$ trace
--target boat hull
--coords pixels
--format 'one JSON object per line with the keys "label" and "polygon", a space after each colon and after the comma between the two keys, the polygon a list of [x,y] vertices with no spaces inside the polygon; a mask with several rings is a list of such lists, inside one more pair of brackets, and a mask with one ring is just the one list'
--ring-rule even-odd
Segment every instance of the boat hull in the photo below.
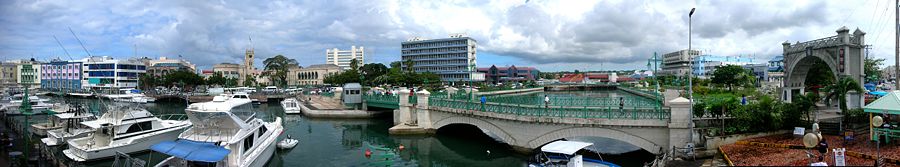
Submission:
{"label": "boat hull", "polygon": [[183,126],[165,130],[162,132],[155,135],[147,136],[143,138],[136,138],[131,143],[114,146],[108,146],[94,149],[84,150],[71,146],[71,140],[69,148],[62,152],[69,158],[76,161],[88,161],[116,156],[116,152],[129,153],[144,151],[148,150],[151,145],[165,141],[171,141],[177,139],[178,135],[186,129],[190,125],[183,125]]}
{"label": "boat hull", "polygon": [[81,138],[86,136],[92,132],[92,130],[88,129],[77,129],[71,130],[75,133],[68,133],[62,132],[62,129],[54,129],[56,130],[51,130],[47,132],[47,138],[42,138],[41,140],[45,145],[50,146],[54,146],[62,144],[65,144],[68,139],[72,139]]}
{"label": "boat hull", "polygon": [[46,136],[48,131],[62,128],[62,126],[49,126],[49,123],[38,123],[40,124],[35,124],[31,125],[31,130],[33,133],[34,134],[38,136]]}
{"label": "boat hull", "polygon": [[[270,141],[266,143],[268,144],[263,152],[256,158],[253,161],[248,167],[263,167],[271,158],[274,153],[276,148],[277,143],[276,145],[275,139]],[[277,133],[273,133],[273,135],[276,135],[281,133],[279,132]],[[277,137],[278,136],[273,136],[273,138]]]}

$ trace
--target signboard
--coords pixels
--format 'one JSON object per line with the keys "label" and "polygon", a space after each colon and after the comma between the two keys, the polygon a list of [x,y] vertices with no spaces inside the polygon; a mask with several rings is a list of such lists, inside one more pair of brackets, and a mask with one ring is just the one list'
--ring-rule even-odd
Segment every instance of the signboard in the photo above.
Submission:
{"label": "signboard", "polygon": [[832,150],[834,153],[834,165],[837,166],[846,166],[845,148],[838,148],[836,149],[832,149]]}
{"label": "signboard", "polygon": [[795,127],[794,131],[793,132],[794,135],[803,136],[805,133],[805,128],[803,127]]}

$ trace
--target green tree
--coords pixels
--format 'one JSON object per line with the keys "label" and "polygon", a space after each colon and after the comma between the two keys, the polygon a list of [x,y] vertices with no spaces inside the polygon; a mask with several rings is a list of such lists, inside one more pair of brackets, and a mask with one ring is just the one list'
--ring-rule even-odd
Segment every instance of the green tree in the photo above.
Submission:
{"label": "green tree", "polygon": [[163,80],[162,84],[168,86],[177,86],[181,87],[182,86],[186,89],[192,88],[197,85],[201,85],[205,84],[202,76],[190,71],[179,70],[167,74],[163,76]]}
{"label": "green tree", "polygon": [[415,64],[415,62],[410,59],[407,59],[407,60],[403,62],[403,65],[406,71],[406,72],[411,73],[415,72],[414,68]]}
{"label": "green tree", "polygon": [[159,85],[161,81],[157,77],[150,74],[144,74],[139,77],[139,84],[142,89],[147,90],[153,89],[155,87]]}
{"label": "green tree", "polygon": [[205,82],[206,84],[211,85],[215,85],[224,86],[226,82],[226,78],[219,72],[215,72],[215,73],[207,78]]}
{"label": "green tree", "polygon": [[269,73],[267,73],[269,78],[274,84],[279,86],[283,86],[287,85],[287,78],[288,68],[295,67],[299,66],[296,60],[288,58],[282,55],[277,55],[266,59],[262,62],[265,66],[265,71],[272,71]]}
{"label": "green tree", "polygon": [[717,68],[713,73],[712,83],[726,85],[729,89],[730,92],[735,85],[744,85],[749,84],[752,78],[747,70],[740,66],[734,65],[728,65],[722,66]]}
{"label": "green tree", "polygon": [[383,76],[388,73],[389,69],[384,65],[380,63],[369,63],[371,64],[366,64],[361,67],[361,71],[362,71],[364,75],[364,79],[366,80],[366,84],[372,85],[379,84],[378,82],[375,82],[377,77]]}
{"label": "green tree", "polygon": [[866,76],[865,80],[867,81],[865,82],[876,82],[880,80],[881,78],[881,70],[879,66],[883,64],[884,59],[870,58],[866,58],[864,64],[864,71]]}
{"label": "green tree", "polygon": [[255,87],[257,84],[256,78],[250,75],[247,75],[246,74],[245,79],[242,84],[243,85],[247,87]]}
{"label": "green tree", "polygon": [[837,99],[840,104],[839,104],[842,114],[846,114],[847,110],[846,100],[848,91],[855,91],[859,93],[864,93],[863,89],[857,81],[849,77],[842,77],[841,79],[836,81],[836,83],[828,86],[824,87],[825,92],[827,92],[826,98],[826,102],[829,106],[832,100]]}
{"label": "green tree", "polygon": [[225,87],[236,87],[238,84],[238,79],[236,78],[226,78]]}
{"label": "green tree", "polygon": [[806,121],[810,121],[812,120],[811,115],[812,111],[816,110],[815,109],[815,103],[817,103],[818,102],[820,98],[818,94],[811,92],[807,92],[807,93],[803,95],[797,94],[792,97],[792,105],[795,107],[790,109],[794,110],[798,110],[806,116]]}

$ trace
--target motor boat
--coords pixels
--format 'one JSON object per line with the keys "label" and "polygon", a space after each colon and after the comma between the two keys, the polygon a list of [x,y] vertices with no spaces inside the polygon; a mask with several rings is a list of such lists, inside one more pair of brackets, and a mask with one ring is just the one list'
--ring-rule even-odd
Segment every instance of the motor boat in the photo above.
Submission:
{"label": "motor boat", "polygon": [[126,153],[132,153],[146,150],[150,145],[164,141],[170,141],[176,139],[178,135],[192,124],[188,121],[183,119],[184,115],[173,115],[159,116],[167,119],[159,118],[143,108],[137,108],[128,106],[112,105],[108,111],[96,120],[82,122],[80,123],[94,130],[87,136],[66,141],[69,149],[63,150],[63,154],[70,159],[81,162],[115,156],[117,152]]}
{"label": "motor boat", "polygon": [[141,91],[136,89],[132,89],[128,88],[130,89],[120,89],[117,94],[105,94],[100,96],[102,97],[111,99],[114,101],[120,102],[139,103],[150,103],[155,102],[155,98],[149,97],[140,92]]}
{"label": "motor boat", "polygon": [[295,147],[299,142],[299,140],[291,138],[289,134],[288,137],[284,139],[282,139],[279,143],[278,141],[277,147],[280,149],[289,149]]}
{"label": "motor boat", "polygon": [[48,121],[44,123],[31,124],[32,131],[35,135],[42,136],[46,136],[48,131],[58,129],[64,128],[67,122],[73,121],[74,122],[79,122],[91,120],[95,119],[95,115],[86,111],[83,107],[79,106],[59,105],[50,110],[52,113],[56,113],[48,117]]}
{"label": "motor boat", "polygon": [[[65,144],[67,140],[72,139],[85,137],[89,134],[94,131],[94,129],[80,123],[82,122],[94,120],[96,118],[92,118],[88,119],[65,119],[62,123],[61,128],[49,130],[46,133],[46,138],[41,139],[42,143],[48,146],[55,146]],[[76,105],[75,109],[86,109]],[[67,113],[82,112],[80,111],[75,111],[73,112],[69,112]],[[90,115],[94,115],[88,112],[84,112]]]}
{"label": "motor boat", "polygon": [[151,150],[171,156],[154,166],[161,167],[215,166],[224,167],[260,167],[265,165],[273,155],[276,147],[277,138],[284,130],[281,118],[277,116],[273,122],[265,122],[261,119],[256,118],[252,103],[246,96],[237,93],[233,95],[222,95],[214,97],[212,101],[192,104],[185,110],[193,126],[179,135],[178,140],[161,142],[150,147]]}
{"label": "motor boat", "polygon": [[281,104],[286,114],[300,114],[301,112],[300,106],[298,105],[301,105],[299,101],[297,99],[293,98],[289,98],[282,101]]}
{"label": "motor boat", "polygon": [[72,96],[84,98],[92,97],[96,95],[92,92],[85,92],[87,93],[79,92],[70,92],[72,93],[67,93],[67,95]]}
{"label": "motor boat", "polygon": [[[4,112],[9,115],[16,115],[23,114],[19,110],[25,98],[25,96],[21,94],[17,94],[7,98],[3,101],[8,101],[0,106],[0,111]],[[28,96],[28,101],[31,106],[33,113],[38,114],[43,113],[39,111],[47,110],[58,104],[50,103],[50,100],[48,99],[41,98],[37,96]]]}
{"label": "motor boat", "polygon": [[[589,143],[576,141],[555,141],[541,147],[541,153],[537,155],[536,160],[539,162],[529,164],[529,167],[546,167],[544,166],[563,167],[618,167],[620,166],[600,159],[585,158],[585,157],[577,153],[587,147],[593,145],[593,143]],[[590,151],[582,151],[586,153]]]}

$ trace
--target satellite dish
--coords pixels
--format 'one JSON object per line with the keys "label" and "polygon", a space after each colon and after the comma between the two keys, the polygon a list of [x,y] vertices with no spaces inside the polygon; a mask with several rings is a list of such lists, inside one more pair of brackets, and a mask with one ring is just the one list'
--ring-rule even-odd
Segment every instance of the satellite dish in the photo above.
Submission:
{"label": "satellite dish", "polygon": [[877,127],[881,127],[884,122],[883,118],[880,116],[874,116],[872,119],[872,125],[876,126]]}
{"label": "satellite dish", "polygon": [[804,135],[803,140],[803,145],[807,148],[811,148],[815,147],[818,143],[820,138],[819,137],[819,136],[813,133],[808,133]]}

